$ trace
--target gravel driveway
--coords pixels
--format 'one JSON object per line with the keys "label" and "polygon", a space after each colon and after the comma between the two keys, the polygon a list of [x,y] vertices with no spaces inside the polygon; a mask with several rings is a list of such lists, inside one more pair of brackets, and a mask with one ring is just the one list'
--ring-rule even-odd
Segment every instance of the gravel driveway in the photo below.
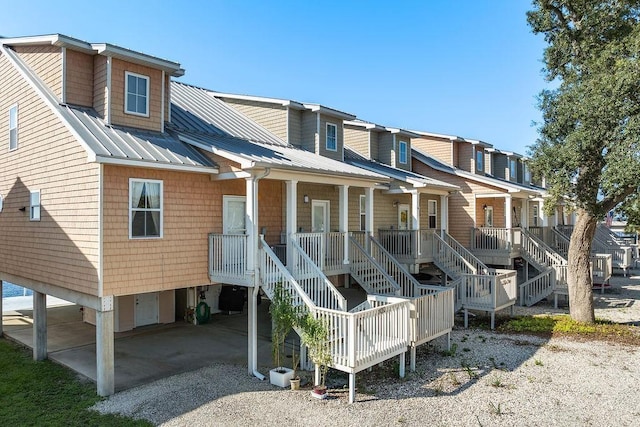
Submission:
{"label": "gravel driveway", "polygon": [[[394,373],[394,359],[371,371],[357,374],[357,403],[347,404],[346,378],[336,372],[332,378],[331,398],[324,401],[313,399],[307,390],[296,391],[282,390],[247,375],[246,367],[217,365],[168,378],[114,395],[96,406],[100,412],[116,412],[168,426],[201,425],[241,426],[254,425],[338,425],[342,426],[397,425],[522,425],[527,426],[570,425],[623,426],[640,425],[640,348],[596,342],[578,342],[561,339],[548,340],[529,336],[499,334],[487,331],[457,328],[451,333],[455,351],[443,352],[443,340],[419,348],[417,370],[401,380]],[[628,278],[617,277],[613,288],[603,296],[596,295],[597,316],[621,322],[640,322],[640,276]],[[551,305],[542,304],[531,309],[517,309],[521,312],[556,312]]]}

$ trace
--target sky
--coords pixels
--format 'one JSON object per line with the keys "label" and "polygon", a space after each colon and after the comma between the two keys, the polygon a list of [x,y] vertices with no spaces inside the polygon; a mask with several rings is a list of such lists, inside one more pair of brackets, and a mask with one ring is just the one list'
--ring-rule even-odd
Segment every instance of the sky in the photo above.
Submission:
{"label": "sky", "polygon": [[361,119],[386,126],[454,135],[485,141],[499,149],[526,154],[538,136],[534,122],[542,121],[537,105],[537,94],[548,85],[542,72],[545,43],[542,36],[533,34],[526,23],[526,11],[531,8],[530,0],[501,0],[309,1],[250,0],[206,1],[111,1],[107,2],[32,0],[0,0],[10,12],[0,15],[0,35],[6,37],[60,33],[93,43],[109,43],[181,63],[186,72],[179,81],[218,91],[288,99],[320,104],[356,115]]}

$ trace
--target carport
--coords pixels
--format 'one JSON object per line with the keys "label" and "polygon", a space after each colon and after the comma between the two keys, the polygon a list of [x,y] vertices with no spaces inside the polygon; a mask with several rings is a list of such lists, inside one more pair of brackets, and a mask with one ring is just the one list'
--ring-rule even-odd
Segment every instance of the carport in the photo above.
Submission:
{"label": "carport", "polygon": [[[228,315],[220,314],[213,315],[210,323],[198,326],[181,321],[169,324],[138,328],[131,331],[114,334],[115,390],[120,391],[176,374],[201,368],[215,363],[222,364],[247,365],[247,314],[246,310],[241,314]],[[83,322],[80,307],[76,305],[60,305],[47,307],[47,338],[48,358],[67,367],[96,382],[96,330],[94,326]],[[5,336],[26,346],[33,348],[33,310],[29,308],[11,310],[7,311],[5,306],[3,321]],[[268,311],[269,303],[258,305],[258,353],[260,370],[265,374],[271,367],[270,319]]]}

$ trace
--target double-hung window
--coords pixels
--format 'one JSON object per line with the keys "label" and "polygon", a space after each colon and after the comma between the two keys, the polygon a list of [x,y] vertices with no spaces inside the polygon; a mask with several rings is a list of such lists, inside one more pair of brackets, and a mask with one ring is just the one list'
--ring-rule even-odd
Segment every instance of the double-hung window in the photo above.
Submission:
{"label": "double-hung window", "polygon": [[130,238],[160,238],[163,234],[163,185],[162,181],[152,180],[130,179],[129,191],[130,209]]}
{"label": "double-hung window", "polygon": [[407,164],[407,142],[405,141],[400,141],[399,144],[399,163],[403,164]]}
{"label": "double-hung window", "polygon": [[529,168],[527,164],[524,164],[524,179],[525,183],[529,183],[531,180],[531,174]]}
{"label": "double-hung window", "polygon": [[128,72],[125,72],[125,113],[149,117],[149,77]]}
{"label": "double-hung window", "polygon": [[14,104],[9,110],[9,150],[14,150],[18,148],[18,106]]}
{"label": "double-hung window", "polygon": [[30,221],[40,221],[41,215],[41,197],[40,190],[35,190],[30,192]]}
{"label": "double-hung window", "polygon": [[477,150],[476,153],[476,169],[479,173],[480,172],[484,171],[484,167],[483,163],[484,157],[484,152],[481,150]]}
{"label": "double-hung window", "polygon": [[326,150],[331,151],[337,151],[337,125],[330,123],[326,123]]}
{"label": "double-hung window", "polygon": [[510,161],[510,174],[509,179],[512,181],[516,180],[517,172],[517,165],[516,160],[512,159]]}

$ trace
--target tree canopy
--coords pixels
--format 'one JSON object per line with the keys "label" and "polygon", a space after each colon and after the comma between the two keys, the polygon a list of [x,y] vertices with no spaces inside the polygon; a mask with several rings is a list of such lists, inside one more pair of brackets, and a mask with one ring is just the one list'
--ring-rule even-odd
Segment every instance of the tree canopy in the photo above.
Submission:
{"label": "tree canopy", "polygon": [[583,209],[594,217],[603,218],[606,212],[619,205],[622,211],[638,203],[637,190],[640,178],[640,0],[534,0],[534,9],[526,15],[533,32],[543,34],[548,43],[544,57],[546,79],[558,85],[553,89],[544,90],[539,97],[544,120],[539,129],[540,137],[531,148],[533,174],[544,177],[551,197],[545,207],[549,210],[557,203],[568,198],[573,207]]}

